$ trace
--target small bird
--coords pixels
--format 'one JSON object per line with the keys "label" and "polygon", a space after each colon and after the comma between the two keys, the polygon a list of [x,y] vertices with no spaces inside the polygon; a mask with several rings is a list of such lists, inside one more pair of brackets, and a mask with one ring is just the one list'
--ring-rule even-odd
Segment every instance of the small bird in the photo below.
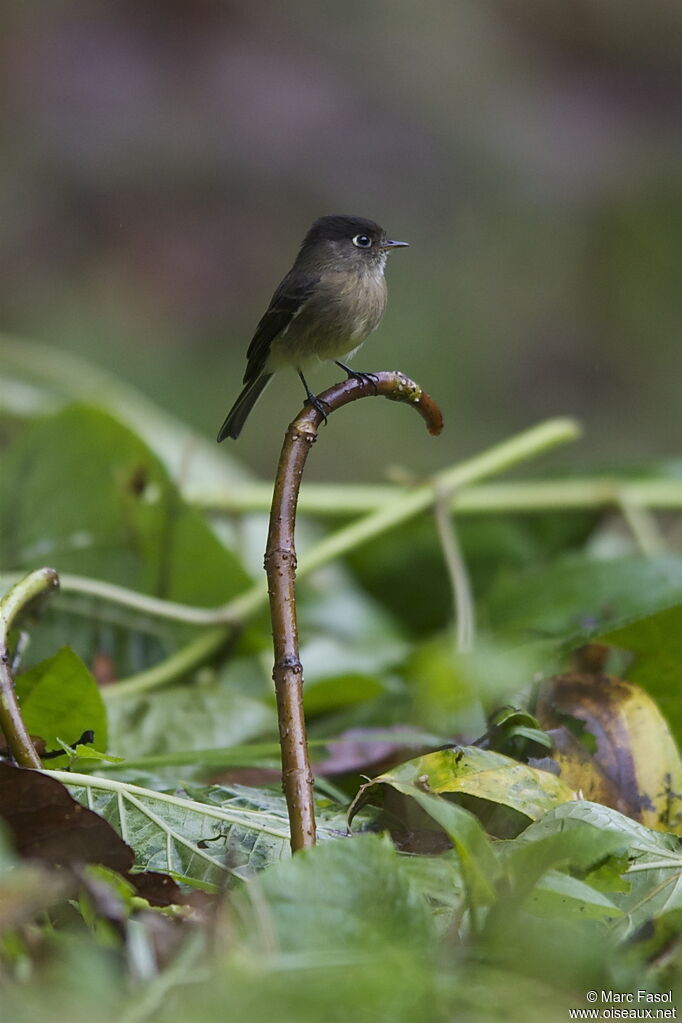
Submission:
{"label": "small bird", "polygon": [[238,437],[252,408],[275,372],[286,366],[296,370],[305,388],[307,400],[326,418],[322,404],[309,388],[302,369],[316,360],[332,360],[351,377],[365,378],[369,375],[352,370],[341,360],[350,358],[382,320],[387,298],[384,270],[389,251],[409,244],[388,239],[383,229],[372,220],[344,215],[332,215],[317,219],[306,235],[292,268],[278,286],[265,313],[258,324],[247,352],[247,368],[243,379],[244,387],[220,429],[216,441]]}

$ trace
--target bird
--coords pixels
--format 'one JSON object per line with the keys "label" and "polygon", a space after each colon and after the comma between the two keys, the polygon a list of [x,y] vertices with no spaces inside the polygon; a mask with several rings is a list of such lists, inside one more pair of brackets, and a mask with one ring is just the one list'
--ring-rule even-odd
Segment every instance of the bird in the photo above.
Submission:
{"label": "bird", "polygon": [[228,437],[237,439],[251,410],[276,371],[289,366],[298,373],[306,392],[307,403],[316,407],[326,421],[323,404],[310,389],[303,372],[307,366],[319,360],[335,362],[349,377],[368,378],[372,375],[351,369],[346,363],[379,325],[386,307],[387,293],[384,272],[388,256],[393,249],[407,247],[409,243],[389,239],[385,231],[374,220],[346,215],[331,215],[318,218],[308,230],[292,267],[276,289],[266,310],[258,324],[247,351],[247,363],[242,390],[226,417],[217,435],[218,444]]}

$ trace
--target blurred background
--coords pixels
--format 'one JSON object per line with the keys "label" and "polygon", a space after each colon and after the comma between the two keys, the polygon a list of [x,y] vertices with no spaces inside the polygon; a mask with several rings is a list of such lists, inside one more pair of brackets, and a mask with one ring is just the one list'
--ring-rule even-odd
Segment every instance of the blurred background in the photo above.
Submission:
{"label": "blurred background", "polygon": [[[401,368],[435,395],[446,415],[447,431],[437,443],[427,438],[416,418],[382,402],[364,401],[334,418],[310,464],[310,478],[364,479],[398,464],[418,474],[448,463],[543,417],[570,412],[585,420],[589,439],[569,456],[584,466],[671,455],[680,447],[682,204],[680,142],[682,6],[663,0],[575,0],[569,5],[536,0],[345,1],[341,3],[210,0],[102,3],[91,0],[26,0],[0,7],[0,329],[74,351],[118,373],[212,437],[239,389],[251,333],[312,219],[326,213],[369,216],[412,247],[391,257],[388,273],[390,301],[384,323],[354,362],[361,370]],[[268,390],[232,453],[265,476],[271,475],[285,425],[301,404],[300,382],[286,373]],[[327,365],[310,377],[318,391],[336,379],[337,370]]]}

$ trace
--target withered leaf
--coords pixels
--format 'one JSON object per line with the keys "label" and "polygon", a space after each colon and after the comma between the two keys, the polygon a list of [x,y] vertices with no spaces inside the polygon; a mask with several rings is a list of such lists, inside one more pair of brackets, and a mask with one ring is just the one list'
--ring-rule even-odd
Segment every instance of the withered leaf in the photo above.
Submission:
{"label": "withered leaf", "polygon": [[38,771],[0,763],[0,815],[7,825],[18,853],[24,857],[62,866],[79,863],[99,863],[125,875],[129,872],[134,862],[134,852],[104,819],[77,802],[60,782]]}
{"label": "withered leaf", "polygon": [[553,757],[560,769],[560,777],[584,798],[610,806],[651,828],[682,833],[682,763],[666,722],[656,704],[643,689],[619,677],[597,673],[569,673],[546,680],[540,689],[536,713],[539,721],[552,737],[554,746]]}
{"label": "withered leaf", "polygon": [[105,866],[119,873],[131,883],[139,895],[156,907],[185,902],[180,888],[171,877],[154,871],[131,872],[135,858],[133,849],[125,843],[107,821],[72,798],[65,786],[55,779],[41,772],[0,763],[0,816],[8,826],[16,851],[24,858],[42,861],[55,866],[71,866],[93,863]]}

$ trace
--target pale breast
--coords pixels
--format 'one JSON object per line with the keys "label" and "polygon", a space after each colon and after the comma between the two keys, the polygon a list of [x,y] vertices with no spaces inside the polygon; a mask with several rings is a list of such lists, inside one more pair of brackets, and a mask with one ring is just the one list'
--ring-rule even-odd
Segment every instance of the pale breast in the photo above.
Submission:
{"label": "pale breast", "polygon": [[387,291],[383,273],[365,272],[359,273],[326,273],[315,292],[292,320],[288,328],[273,341],[268,366],[271,371],[286,365],[299,366],[316,359],[340,359],[357,348],[380,323],[386,306]]}

